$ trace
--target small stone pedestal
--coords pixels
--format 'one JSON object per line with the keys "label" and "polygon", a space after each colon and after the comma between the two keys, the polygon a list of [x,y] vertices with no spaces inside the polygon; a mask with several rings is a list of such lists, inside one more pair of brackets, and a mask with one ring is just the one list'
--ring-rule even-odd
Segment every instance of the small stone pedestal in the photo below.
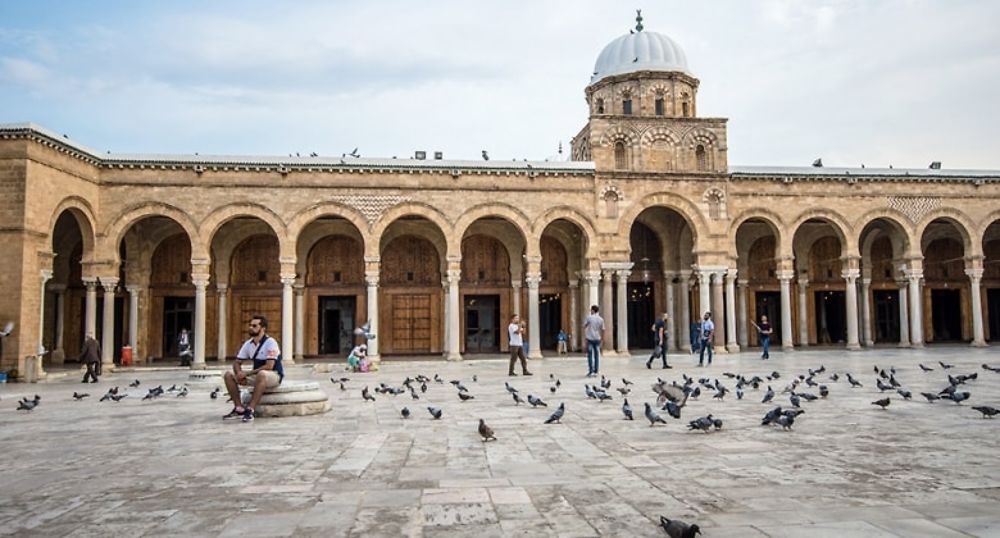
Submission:
{"label": "small stone pedestal", "polygon": [[[273,417],[301,416],[325,413],[331,409],[331,404],[327,393],[321,389],[317,382],[299,382],[285,381],[280,385],[265,392],[255,410],[257,416]],[[253,390],[247,393],[248,398],[244,403],[248,402]]]}

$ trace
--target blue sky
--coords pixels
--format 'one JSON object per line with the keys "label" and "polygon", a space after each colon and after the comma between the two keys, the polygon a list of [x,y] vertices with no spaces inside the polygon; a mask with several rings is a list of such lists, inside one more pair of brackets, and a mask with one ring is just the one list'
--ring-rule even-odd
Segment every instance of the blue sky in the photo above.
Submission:
{"label": "blue sky", "polygon": [[[367,157],[410,156],[414,150],[444,151],[446,158],[477,158],[484,148],[495,158],[542,159],[553,156],[586,122],[584,90],[602,47],[634,25],[633,6],[588,0],[433,2],[272,1],[68,2],[0,1],[0,123],[33,121],[92,147],[119,153],[286,154],[294,152],[338,155],[357,147]],[[685,49],[691,69],[700,80],[699,114],[729,118],[730,164],[808,165],[817,156],[829,165],[922,167],[937,159],[947,168],[1000,168],[1000,31],[1000,2],[964,0],[771,0],[665,1],[640,3],[646,29],[670,35]]]}

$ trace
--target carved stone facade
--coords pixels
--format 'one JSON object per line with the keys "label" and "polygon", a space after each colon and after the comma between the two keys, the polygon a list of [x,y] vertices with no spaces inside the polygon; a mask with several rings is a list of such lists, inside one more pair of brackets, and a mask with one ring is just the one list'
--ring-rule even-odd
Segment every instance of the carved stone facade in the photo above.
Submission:
{"label": "carved stone facade", "polygon": [[35,125],[0,125],[0,230],[6,254],[0,258],[0,322],[15,321],[15,331],[3,340],[2,368],[24,374],[26,361],[43,347],[46,366],[74,359],[85,331],[98,332],[111,356],[130,343],[137,358],[172,356],[174,333],[182,327],[195,329],[196,364],[235,353],[249,314],[265,313],[288,361],[305,356],[341,355],[353,342],[353,328],[369,321],[378,338],[371,342],[370,354],[436,355],[459,360],[464,353],[506,351],[503,328],[512,312],[528,319],[530,357],[548,355],[561,328],[579,348],[579,326],[591,304],[599,304],[608,322],[605,346],[612,355],[647,346],[653,316],[669,311],[672,348],[687,345],[687,324],[705,310],[716,310],[718,347],[734,351],[757,344],[749,321],[769,314],[783,348],[827,343],[854,349],[873,344],[914,345],[943,341],[985,342],[1000,338],[1000,182],[1000,171],[730,167],[727,160],[726,119],[697,117],[697,80],[689,72],[651,69],[646,68],[599,77],[584,91],[591,115],[572,143],[571,162],[424,161],[381,159],[167,157],[102,155]]}

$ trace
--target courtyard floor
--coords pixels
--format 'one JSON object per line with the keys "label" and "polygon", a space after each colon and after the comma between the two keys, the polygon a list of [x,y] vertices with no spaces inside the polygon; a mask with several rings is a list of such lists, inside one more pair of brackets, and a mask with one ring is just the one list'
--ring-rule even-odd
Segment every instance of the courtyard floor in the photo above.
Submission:
{"label": "courtyard floor", "polygon": [[[534,377],[506,377],[506,360],[384,362],[380,373],[349,374],[345,392],[328,380],[343,373],[314,373],[311,365],[289,367],[286,381],[318,380],[334,402],[332,412],[315,416],[257,420],[248,424],[220,420],[232,405],[200,388],[181,399],[171,394],[148,402],[140,399],[151,386],[185,383],[188,371],[143,371],[108,374],[97,384],[80,385],[77,373],[45,384],[0,384],[0,534],[65,536],[666,536],[657,524],[661,514],[701,525],[704,537],[884,536],[903,537],[1000,536],[1000,419],[984,420],[972,405],[1000,406],[1000,375],[979,365],[1000,366],[1000,348],[979,349],[955,346],[910,350],[889,348],[850,353],[838,349],[776,353],[765,363],[754,353],[719,355],[711,367],[697,368],[691,355],[671,355],[673,370],[645,369],[643,357],[603,359],[601,369],[613,382],[613,401],[601,403],[584,395],[586,360],[578,356],[530,362]],[[681,374],[718,379],[732,390],[736,383],[722,372],[764,376],[778,370],[773,404],[760,403],[766,387],[717,401],[709,390],[683,408],[683,418],[652,428],[643,417],[643,403],[655,401],[649,385],[658,377],[681,380]],[[761,417],[776,404],[788,407],[788,395],[780,392],[793,377],[824,364],[827,372],[815,378],[830,388],[830,397],[802,404],[805,411],[791,431],[759,426]],[[442,376],[444,384],[431,383],[419,401],[375,393],[376,402],[363,402],[360,389],[384,383],[395,386],[418,374]],[[969,401],[928,403],[918,393],[945,388],[947,374],[974,374],[979,378],[960,387],[973,393]],[[914,395],[912,402],[877,390],[872,366],[896,367],[896,376]],[[710,413],[723,420],[723,429],[709,433],[687,431],[687,421]],[[503,383],[546,400],[548,409],[514,404]],[[134,378],[142,381],[121,403],[97,401],[113,385],[125,389]],[[622,420],[622,377],[634,382],[629,398],[637,420]],[[16,400],[38,393],[43,400],[33,412],[16,411]],[[495,430],[498,441],[483,443],[476,431],[481,417]],[[449,380],[461,380],[475,398],[461,403]],[[567,404],[562,424],[542,424],[560,402]],[[865,387],[851,389],[843,373],[851,372]],[[885,412],[870,403],[884,396],[893,400]],[[442,420],[431,420],[427,405],[443,408]],[[75,402],[71,393],[85,390],[92,396]],[[408,421],[399,417],[404,405],[414,413]],[[937,361],[956,364],[945,373]],[[553,376],[562,386],[552,394]],[[922,373],[918,362],[936,369]]]}

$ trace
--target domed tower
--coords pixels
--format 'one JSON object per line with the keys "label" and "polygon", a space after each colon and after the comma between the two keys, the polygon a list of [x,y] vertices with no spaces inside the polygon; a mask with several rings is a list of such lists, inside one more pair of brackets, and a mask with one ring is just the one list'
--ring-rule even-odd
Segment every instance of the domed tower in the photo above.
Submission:
{"label": "domed tower", "polygon": [[589,86],[585,90],[586,100],[590,111],[588,123],[573,140],[571,153],[573,160],[594,160],[597,171],[673,172],[717,174],[727,172],[726,118],[698,118],[697,113],[697,91],[700,83],[689,70],[685,54],[678,44],[666,35],[644,30],[639,12],[635,29],[609,43],[598,56]]}

